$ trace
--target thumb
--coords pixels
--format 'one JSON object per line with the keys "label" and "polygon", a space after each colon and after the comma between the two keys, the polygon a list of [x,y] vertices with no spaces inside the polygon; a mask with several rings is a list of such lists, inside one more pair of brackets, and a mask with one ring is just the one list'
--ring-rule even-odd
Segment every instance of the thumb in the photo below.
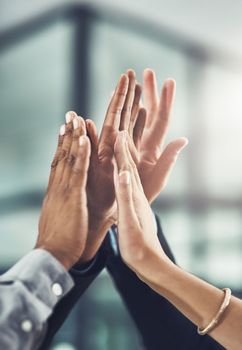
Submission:
{"label": "thumb", "polygon": [[188,139],[184,137],[173,141],[167,145],[165,149],[162,154],[158,160],[156,165],[153,171],[152,176],[150,183],[152,184],[152,193],[146,193],[149,202],[152,202],[160,193],[165,187],[168,181],[169,177],[181,151],[183,149],[188,145]]}

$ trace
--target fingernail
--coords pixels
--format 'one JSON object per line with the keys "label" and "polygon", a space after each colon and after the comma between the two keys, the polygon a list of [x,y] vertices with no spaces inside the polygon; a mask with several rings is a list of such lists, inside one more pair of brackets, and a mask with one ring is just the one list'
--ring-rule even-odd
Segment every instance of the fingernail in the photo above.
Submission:
{"label": "fingernail", "polygon": [[130,183],[130,172],[126,170],[119,173],[119,180],[120,184],[129,185]]}
{"label": "fingernail", "polygon": [[77,119],[75,117],[73,120],[73,128],[76,129],[78,128],[79,124]]}
{"label": "fingernail", "polygon": [[168,87],[176,85],[175,84],[175,80],[171,78],[167,78],[165,81],[165,84],[164,85]]}
{"label": "fingernail", "polygon": [[80,124],[81,127],[85,126],[85,120],[80,116],[78,116]]}
{"label": "fingernail", "polygon": [[73,117],[73,113],[71,112],[67,112],[65,116],[66,122],[66,123],[70,123],[72,121]]}
{"label": "fingernail", "polygon": [[91,119],[86,119],[85,121],[83,120],[84,125],[86,121],[86,125],[89,125],[87,126],[91,125],[92,121]]}
{"label": "fingernail", "polygon": [[65,125],[62,125],[60,128],[60,134],[62,137],[65,133]]}
{"label": "fingernail", "polygon": [[119,83],[125,78],[128,82],[128,78],[127,74],[121,74],[119,82]]}
{"label": "fingernail", "polygon": [[136,77],[136,74],[134,70],[132,69],[128,69],[126,72],[126,73],[129,77],[130,75],[134,77]]}
{"label": "fingernail", "polygon": [[84,145],[85,141],[84,140],[85,136],[81,135],[83,136],[80,136],[79,141],[79,145],[82,146]]}
{"label": "fingernail", "polygon": [[177,154],[178,154],[189,144],[189,140],[185,138],[184,137],[184,141],[185,141],[183,145],[177,150]]}

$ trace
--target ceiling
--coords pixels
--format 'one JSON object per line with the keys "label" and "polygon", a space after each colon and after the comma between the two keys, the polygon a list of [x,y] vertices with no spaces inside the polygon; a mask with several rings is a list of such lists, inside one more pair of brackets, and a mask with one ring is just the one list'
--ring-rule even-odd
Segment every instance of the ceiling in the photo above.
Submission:
{"label": "ceiling", "polygon": [[[77,0],[68,2],[69,3],[78,3],[85,2],[91,4],[103,5],[106,4],[111,6],[115,9],[120,9],[131,12],[143,17],[147,17],[157,23],[177,31],[185,36],[203,44],[213,45],[227,51],[231,54],[242,55],[241,35],[242,33],[242,0],[205,0],[201,1],[187,0],[171,0],[167,1],[161,0],[122,0],[122,2],[117,0],[91,0],[87,1]],[[0,31],[4,30],[17,22],[24,20],[58,4],[66,4],[67,1],[61,0],[17,0],[13,1],[5,0],[0,0]]]}

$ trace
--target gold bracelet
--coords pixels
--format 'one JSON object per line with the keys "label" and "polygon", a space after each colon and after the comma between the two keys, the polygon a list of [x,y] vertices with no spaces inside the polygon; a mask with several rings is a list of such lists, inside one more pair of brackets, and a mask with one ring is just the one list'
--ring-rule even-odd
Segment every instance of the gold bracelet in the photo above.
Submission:
{"label": "gold bracelet", "polygon": [[222,304],[219,310],[216,315],[205,329],[201,329],[198,327],[197,331],[199,335],[205,335],[215,328],[220,321],[227,307],[229,306],[231,298],[231,289],[227,288],[225,288],[223,289],[224,293],[224,299]]}

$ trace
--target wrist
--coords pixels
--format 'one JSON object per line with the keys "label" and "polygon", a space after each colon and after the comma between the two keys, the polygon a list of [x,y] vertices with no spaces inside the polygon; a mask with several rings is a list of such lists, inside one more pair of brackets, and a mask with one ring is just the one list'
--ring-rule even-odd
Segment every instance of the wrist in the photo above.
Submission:
{"label": "wrist", "polygon": [[78,262],[79,263],[83,264],[87,263],[93,259],[97,253],[105,238],[108,231],[113,224],[115,222],[110,218],[106,218],[106,219],[89,223],[89,226],[88,235],[85,248],[83,253],[81,257]]}
{"label": "wrist", "polygon": [[70,254],[66,254],[65,252],[61,252],[54,248],[44,244],[42,245],[38,245],[38,243],[35,247],[35,249],[41,249],[46,251],[49,253],[57,260],[62,264],[67,271],[75,264],[76,260],[75,260],[72,258],[70,258]]}
{"label": "wrist", "polygon": [[160,289],[163,287],[163,283],[166,287],[166,282],[169,278],[169,277],[173,272],[176,266],[164,253],[162,249],[161,250],[147,256],[147,257],[143,263],[139,265],[137,265],[136,270],[137,275],[146,283],[154,289],[157,289],[154,287],[159,286]]}

